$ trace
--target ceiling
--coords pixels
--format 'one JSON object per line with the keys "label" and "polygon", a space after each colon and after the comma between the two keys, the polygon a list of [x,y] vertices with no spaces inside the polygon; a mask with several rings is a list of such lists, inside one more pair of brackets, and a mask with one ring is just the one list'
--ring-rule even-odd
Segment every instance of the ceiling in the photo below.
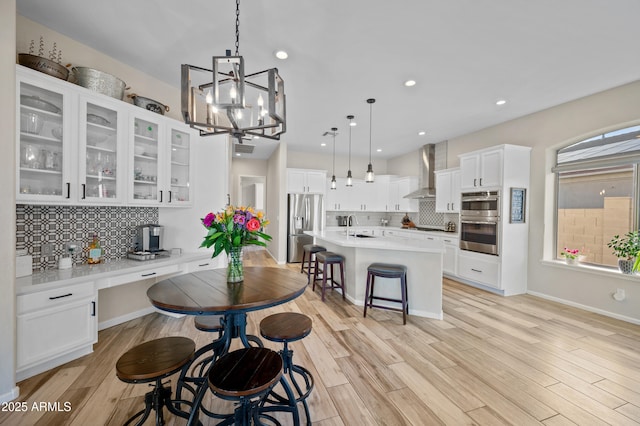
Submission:
{"label": "ceiling", "polygon": [[[446,140],[636,80],[640,79],[640,57],[638,53],[640,2],[636,0],[407,0],[399,2],[380,0],[243,0],[240,6],[240,54],[244,56],[247,74],[276,66],[284,79],[287,98],[287,133],[281,137],[290,150],[331,153],[331,137],[322,135],[332,127],[338,127],[336,154],[348,154],[347,114],[355,114],[358,125],[352,130],[352,155],[369,156],[369,106],[365,99],[374,97],[371,139],[373,158],[390,158],[410,152],[425,144]],[[212,56],[235,50],[235,3],[231,0],[194,1],[120,0],[17,0],[18,13],[179,88],[181,63],[210,67]],[[276,143],[261,139],[250,142],[258,145],[252,158],[266,157]],[[290,57],[283,62],[272,55],[278,49],[286,50]],[[405,87],[402,83],[410,78],[418,82],[414,87]],[[495,105],[500,98],[508,102],[502,106]],[[422,129],[427,135],[417,136]]]}

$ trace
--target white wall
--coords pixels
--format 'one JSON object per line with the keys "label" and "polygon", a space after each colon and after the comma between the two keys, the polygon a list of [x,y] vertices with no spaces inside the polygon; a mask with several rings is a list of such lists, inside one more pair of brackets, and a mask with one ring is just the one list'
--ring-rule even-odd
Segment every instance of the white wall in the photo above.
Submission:
{"label": "white wall", "polygon": [[[640,323],[640,277],[631,277],[613,273],[600,275],[585,268],[571,268],[542,261],[553,257],[553,176],[550,171],[555,157],[554,153],[558,148],[599,133],[640,122],[640,81],[639,81],[536,113],[528,116],[457,138],[450,139],[448,145],[448,168],[459,165],[458,154],[490,146],[508,143],[533,147],[531,162],[531,184],[529,193],[530,223],[528,263],[528,288],[529,292],[631,321]],[[624,302],[616,302],[611,296],[618,287],[626,290],[627,298]]]}
{"label": "white wall", "polygon": [[270,254],[278,263],[282,264],[286,263],[286,244],[287,210],[286,187],[286,181],[287,147],[286,143],[281,142],[267,162],[267,193],[265,214],[270,223],[265,230],[272,237],[272,241],[268,244],[267,249]]}
{"label": "white wall", "polygon": [[0,94],[0,144],[2,155],[0,159],[0,200],[0,267],[3,277],[0,282],[0,402],[10,401],[18,396],[18,390],[15,384],[15,352],[16,348],[15,331],[16,324],[15,295],[15,226],[16,222],[15,213],[15,130],[15,101],[16,15],[16,0],[2,0],[0,4],[0,76]]}

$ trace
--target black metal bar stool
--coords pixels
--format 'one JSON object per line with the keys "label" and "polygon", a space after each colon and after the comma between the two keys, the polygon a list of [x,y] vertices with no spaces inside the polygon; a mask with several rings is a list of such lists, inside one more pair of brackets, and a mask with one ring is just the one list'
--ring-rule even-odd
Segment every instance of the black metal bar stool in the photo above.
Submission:
{"label": "black metal bar stool", "polygon": [[[342,255],[328,251],[315,253],[314,277],[312,290],[315,291],[315,287],[318,277],[319,263],[323,263],[322,272],[322,294],[321,298],[323,302],[325,298],[325,290],[327,287],[327,278],[329,278],[329,289],[341,288],[342,292],[342,298],[345,299],[345,289],[344,282],[345,284],[344,271],[344,258]],[[336,282],[334,278],[334,265],[336,264],[340,265],[340,283]],[[330,265],[330,277],[328,277],[327,265]]]}
{"label": "black metal bar stool", "polygon": [[[408,312],[407,274],[407,267],[404,265],[380,263],[371,263],[367,269],[367,280],[365,292],[364,317],[366,317],[368,307],[398,311],[403,313],[403,324],[406,324],[406,316]],[[401,295],[400,299],[387,298],[374,295],[374,289],[375,277],[396,278],[400,278]],[[397,308],[386,306],[373,304],[374,299],[387,301],[401,303],[402,308]]]}
{"label": "black metal bar stool", "polygon": [[[301,273],[304,273],[305,269],[307,272],[308,283],[310,282],[311,272],[313,268],[314,254],[326,251],[325,247],[318,245],[311,244],[303,245],[303,254],[301,268]],[[307,264],[305,267],[305,259],[307,259]],[[308,258],[306,257],[308,252]],[[315,275],[315,269],[314,271],[314,277]]]}
{"label": "black metal bar stool", "polygon": [[293,425],[299,425],[299,418],[292,390],[285,384],[285,391],[290,402],[288,406],[283,405],[264,407],[265,399],[267,395],[280,380],[282,376],[283,360],[279,353],[266,348],[251,347],[237,350],[223,356],[213,364],[208,374],[208,382],[210,390],[218,397],[239,403],[232,414],[226,415],[213,415],[213,417],[225,419],[217,425],[238,425],[263,424],[260,419],[267,418],[276,424],[280,424],[276,419],[265,413],[279,411],[287,411],[293,413]]}
{"label": "black metal bar stool", "polygon": [[184,418],[188,418],[189,414],[177,409],[173,404],[181,404],[192,405],[191,401],[181,400],[171,400],[171,386],[166,386],[162,383],[163,379],[179,371],[192,360],[195,352],[195,342],[189,338],[181,337],[166,337],[146,342],[134,347],[123,354],[116,363],[116,373],[118,378],[127,383],[146,383],[155,382],[153,389],[145,395],[145,408],[132,416],[124,425],[132,423],[137,417],[142,416],[136,425],[142,425],[149,416],[152,409],[156,411],[156,425],[164,425],[163,407],[166,406],[171,413]]}
{"label": "black metal bar stool", "polygon": [[[283,349],[279,352],[283,358],[284,370],[284,374],[288,375],[298,395],[296,401],[302,403],[305,412],[307,426],[312,424],[308,405],[306,400],[314,386],[314,380],[312,375],[309,370],[299,365],[293,364],[293,351],[288,348],[288,343],[300,340],[310,334],[312,327],[312,323],[311,318],[303,314],[292,312],[274,314],[264,318],[260,323],[260,332],[262,337],[270,341],[283,343]],[[268,399],[269,402],[283,403],[287,400],[274,392],[270,393],[277,401],[272,401]],[[294,374],[295,373],[304,380],[304,388],[301,388]]]}

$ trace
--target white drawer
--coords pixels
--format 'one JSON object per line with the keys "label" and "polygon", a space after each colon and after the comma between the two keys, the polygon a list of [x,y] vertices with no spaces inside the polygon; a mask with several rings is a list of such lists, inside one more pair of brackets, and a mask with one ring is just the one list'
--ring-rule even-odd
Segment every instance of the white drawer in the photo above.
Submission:
{"label": "white drawer", "polygon": [[184,273],[188,273],[205,270],[214,269],[218,267],[218,260],[211,258],[209,259],[203,259],[189,262],[185,264],[185,268]]}
{"label": "white drawer", "polygon": [[500,265],[499,260],[487,260],[464,255],[461,251],[458,257],[458,275],[472,281],[490,286],[496,288],[501,288],[500,281]]}
{"label": "white drawer", "polygon": [[97,281],[97,289],[102,289],[117,286],[147,279],[161,277],[165,275],[181,272],[181,266],[177,264],[162,267],[152,268],[142,271],[115,276]]}
{"label": "white drawer", "polygon": [[66,286],[44,291],[17,296],[17,314],[21,314],[32,311],[45,309],[58,306],[84,298],[90,297],[94,297],[95,293],[95,289],[94,282],[83,283]]}

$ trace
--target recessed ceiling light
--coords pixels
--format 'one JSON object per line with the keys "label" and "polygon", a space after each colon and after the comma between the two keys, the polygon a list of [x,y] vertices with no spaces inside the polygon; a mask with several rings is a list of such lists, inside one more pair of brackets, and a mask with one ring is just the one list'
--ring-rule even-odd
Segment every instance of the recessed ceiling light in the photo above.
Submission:
{"label": "recessed ceiling light", "polygon": [[414,80],[408,80],[404,82],[404,85],[407,87],[411,87],[416,85],[416,81]]}
{"label": "recessed ceiling light", "polygon": [[382,152],[382,150],[383,149],[379,148],[375,151],[380,152]]}
{"label": "recessed ceiling light", "polygon": [[420,136],[424,136],[426,133],[426,131],[419,131],[418,134]]}
{"label": "recessed ceiling light", "polygon": [[237,155],[238,157],[242,155],[240,153],[236,153],[236,157]]}
{"label": "recessed ceiling light", "polygon": [[496,101],[496,105],[500,106],[506,104],[507,101],[503,99],[499,99],[501,100]]}
{"label": "recessed ceiling light", "polygon": [[259,139],[260,137],[256,135],[255,136],[254,134],[253,139]]}
{"label": "recessed ceiling light", "polygon": [[324,146],[322,147],[326,146],[326,143],[321,143],[321,146]]}
{"label": "recessed ceiling light", "polygon": [[274,53],[274,54],[277,58],[283,60],[288,58],[288,54],[286,51],[282,50],[279,50]]}
{"label": "recessed ceiling light", "polygon": [[357,123],[353,121],[352,121],[348,124],[351,126],[357,126]]}

